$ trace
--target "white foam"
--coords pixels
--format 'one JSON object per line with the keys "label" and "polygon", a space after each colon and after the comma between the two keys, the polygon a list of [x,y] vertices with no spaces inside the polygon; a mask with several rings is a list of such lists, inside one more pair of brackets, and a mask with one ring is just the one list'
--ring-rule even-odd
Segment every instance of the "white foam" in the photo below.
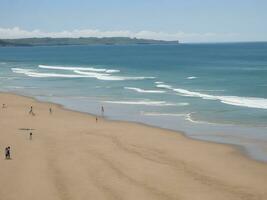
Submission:
{"label": "white foam", "polygon": [[155,86],[159,88],[171,89],[173,88],[169,85],[165,84],[159,84]]}
{"label": "white foam", "polygon": [[14,68],[12,68],[12,71],[15,73],[24,74],[30,77],[36,77],[40,78],[51,77],[58,77],[71,78],[75,78],[88,77],[86,76],[71,74],[65,74],[49,73],[40,73],[33,71],[35,70],[30,69]]}
{"label": "white foam", "polygon": [[147,100],[144,100],[140,101],[102,101],[105,103],[118,104],[133,105],[139,105],[154,106],[174,106],[178,105],[174,103],[170,103],[163,101],[153,101]]}
{"label": "white foam", "polygon": [[147,112],[141,111],[141,114],[147,116],[164,116],[179,117],[186,117],[187,115],[188,114],[174,113],[165,113],[151,112]]}
{"label": "white foam", "polygon": [[104,73],[92,72],[88,72],[76,70],[73,71],[77,74],[68,74],[50,73],[41,73],[31,69],[13,68],[12,67],[12,71],[15,73],[25,74],[26,75],[32,77],[37,77],[41,78],[50,77],[55,77],[74,78],[96,78],[100,80],[110,80],[115,81],[132,80],[136,80],[151,79],[156,77],[132,77],[114,76],[109,75],[111,74]]}
{"label": "white foam", "polygon": [[205,121],[201,121],[193,119],[192,114],[195,114],[193,112],[191,113],[189,113],[185,115],[185,120],[186,120],[192,123],[203,124],[218,125],[215,123]]}
{"label": "white foam", "polygon": [[4,79],[11,80],[18,79],[18,77],[0,77],[0,79]]}
{"label": "white foam", "polygon": [[218,89],[216,90],[217,89],[212,90],[211,88],[211,90],[207,89],[197,89],[194,91],[203,92],[224,92],[227,91],[222,89]]}
{"label": "white foam", "polygon": [[202,123],[204,122],[197,121],[193,119],[191,115],[193,113],[189,113],[185,115],[185,119],[190,122],[195,123]]}
{"label": "white foam", "polygon": [[229,96],[228,96],[219,96],[218,99],[220,99],[221,102],[227,104],[238,106],[248,107],[255,108],[267,109],[267,99],[262,98],[248,97]]}
{"label": "white foam", "polygon": [[96,79],[103,80],[111,80],[115,81],[132,80],[138,80],[149,79],[153,79],[156,77],[134,77],[118,76],[111,76],[110,74],[102,73],[97,73],[87,72],[76,70],[73,72],[80,74],[87,75],[89,77],[98,78]]}
{"label": "white foam", "polygon": [[191,79],[195,79],[199,77],[191,76],[186,78],[190,80]]}
{"label": "white foam", "polygon": [[164,85],[160,84],[156,86],[160,88],[170,89],[180,94],[179,95],[183,96],[198,97],[203,99],[214,100],[218,100],[223,103],[226,104],[238,106],[254,108],[267,109],[267,99],[263,98],[249,97],[229,96],[219,96],[201,93],[199,92],[194,92],[187,90],[179,88],[173,88],[173,87],[169,85]]}
{"label": "white foam", "polygon": [[130,87],[124,87],[124,89],[133,90],[140,93],[165,93],[165,91],[161,90],[145,90],[140,88]]}
{"label": "white foam", "polygon": [[85,71],[102,72],[113,73],[120,72],[120,70],[110,69],[105,69],[89,67],[73,67],[57,66],[42,65],[38,65],[39,68],[47,69],[62,70],[69,70],[73,71],[76,70]]}
{"label": "white foam", "polygon": [[6,86],[6,88],[17,89],[24,89],[28,87],[18,86]]}
{"label": "white foam", "polygon": [[205,99],[216,100],[217,98],[216,96],[205,94],[197,92],[193,92],[188,90],[177,88],[172,88],[173,91],[180,93],[180,95],[184,96],[199,97]]}
{"label": "white foam", "polygon": [[163,84],[165,82],[157,81],[156,80],[155,84]]}
{"label": "white foam", "polygon": [[111,70],[107,69],[106,72],[109,73],[116,73],[120,72],[120,70],[110,69]]}
{"label": "white foam", "polygon": [[192,122],[190,123],[202,124],[206,124],[215,125],[215,123],[208,122],[204,121],[198,121],[194,119],[193,120],[192,114],[194,113],[167,113],[151,112],[147,112],[141,111],[140,113],[145,116],[160,117],[160,116],[173,117],[182,117],[187,121]]}

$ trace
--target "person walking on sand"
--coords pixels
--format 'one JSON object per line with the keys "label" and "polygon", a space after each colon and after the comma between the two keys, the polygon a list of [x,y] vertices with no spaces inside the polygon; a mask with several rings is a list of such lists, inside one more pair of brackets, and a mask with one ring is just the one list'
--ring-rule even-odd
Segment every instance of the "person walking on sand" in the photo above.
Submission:
{"label": "person walking on sand", "polygon": [[52,114],[52,108],[50,106],[49,110],[49,113]]}
{"label": "person walking on sand", "polygon": [[33,106],[31,106],[30,109],[29,114],[32,114],[30,115],[35,116],[35,113],[33,111]]}
{"label": "person walking on sand", "polygon": [[96,119],[95,117],[96,120],[96,124],[98,121],[98,117],[96,115]]}
{"label": "person walking on sand", "polygon": [[6,104],[2,104],[2,108],[6,108]]}
{"label": "person walking on sand", "polygon": [[33,107],[31,105],[30,109],[29,114],[33,114]]}
{"label": "person walking on sand", "polygon": [[8,159],[8,147],[6,147],[5,150],[5,159]]}
{"label": "person walking on sand", "polygon": [[8,147],[8,152],[7,150],[8,158],[9,159],[11,159],[11,150],[9,145]]}
{"label": "person walking on sand", "polygon": [[11,158],[11,154],[10,156],[11,153],[10,150],[11,152],[10,147],[11,146],[9,146],[5,148],[5,155],[6,159],[10,159]]}
{"label": "person walking on sand", "polygon": [[32,132],[30,132],[29,139],[32,140],[32,134],[33,136]]}

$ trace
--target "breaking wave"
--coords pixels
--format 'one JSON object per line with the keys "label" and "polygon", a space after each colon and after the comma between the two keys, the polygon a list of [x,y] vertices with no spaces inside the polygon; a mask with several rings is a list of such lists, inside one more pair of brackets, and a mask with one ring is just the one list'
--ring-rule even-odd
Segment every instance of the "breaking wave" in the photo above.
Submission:
{"label": "breaking wave", "polygon": [[124,89],[131,90],[141,93],[165,93],[165,91],[161,90],[145,90],[140,88],[130,87],[124,87]]}
{"label": "breaking wave", "polygon": [[188,80],[193,79],[199,78],[194,76],[190,76],[185,79],[190,79]]}
{"label": "breaking wave", "polygon": [[157,81],[156,80],[155,84],[163,84],[165,82]]}
{"label": "breaking wave", "polygon": [[239,106],[252,108],[267,109],[267,99],[263,98],[249,97],[229,96],[218,96],[196,92],[191,91],[179,88],[173,88],[172,86],[164,84],[158,84],[157,87],[159,88],[163,88],[172,90],[182,96],[196,97],[204,99],[213,100],[218,100],[222,103],[237,106]]}
{"label": "breaking wave", "polygon": [[52,77],[57,77],[72,78],[76,78],[87,77],[87,76],[71,74],[66,74],[50,73],[40,73],[35,71],[31,69],[14,68],[12,68],[12,71],[15,73],[24,74],[31,77],[37,77],[41,78]]}
{"label": "breaking wave", "polygon": [[140,101],[103,101],[103,103],[119,104],[132,105],[138,105],[155,106],[175,106],[179,105],[175,103],[171,103],[164,101],[153,101],[147,100],[144,100]]}
{"label": "breaking wave", "polygon": [[100,80],[114,80],[118,81],[129,80],[138,80],[149,79],[153,79],[156,77],[135,77],[119,76],[112,76],[111,74],[103,73],[97,73],[81,71],[79,70],[75,70],[74,72],[78,74],[87,75],[85,76],[96,78]]}
{"label": "breaking wave", "polygon": [[166,113],[152,112],[147,112],[141,111],[141,114],[147,116],[165,116],[180,117],[186,117],[187,115],[188,114],[174,113]]}
{"label": "breaking wave", "polygon": [[213,123],[205,121],[201,121],[195,120],[192,116],[193,113],[168,113],[152,112],[147,112],[141,111],[140,114],[145,116],[158,117],[164,116],[165,117],[181,117],[187,121],[192,122],[190,123],[201,124],[206,124],[215,125],[215,123]]}
{"label": "breaking wave", "polygon": [[120,72],[120,70],[112,69],[105,69],[89,67],[72,67],[56,66],[40,65],[38,65],[39,68],[46,69],[63,70],[68,70],[75,71],[73,70],[87,71],[100,72],[113,73]]}
{"label": "breaking wave", "polygon": [[112,75],[107,73],[89,72],[82,71],[78,70],[74,70],[74,72],[77,74],[69,74],[51,73],[38,72],[35,70],[31,69],[13,68],[12,67],[12,71],[15,73],[24,74],[31,77],[37,77],[42,78],[51,77],[55,77],[74,78],[95,78],[101,80],[124,81],[122,80],[135,80],[152,79],[156,77],[132,77],[116,76],[112,76]]}

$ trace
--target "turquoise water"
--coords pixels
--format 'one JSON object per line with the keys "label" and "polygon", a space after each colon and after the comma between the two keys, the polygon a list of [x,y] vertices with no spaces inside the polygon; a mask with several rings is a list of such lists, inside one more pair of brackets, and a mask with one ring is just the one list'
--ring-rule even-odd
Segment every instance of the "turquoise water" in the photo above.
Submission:
{"label": "turquoise water", "polygon": [[163,45],[101,46],[64,46],[42,47],[10,47],[0,48],[0,90],[14,92],[34,97],[41,100],[59,103],[72,109],[95,114],[100,114],[101,105],[105,106],[105,116],[112,119],[135,121],[171,129],[184,131],[187,135],[194,138],[239,145],[255,158],[267,161],[267,43],[237,43],[235,44],[197,44]]}

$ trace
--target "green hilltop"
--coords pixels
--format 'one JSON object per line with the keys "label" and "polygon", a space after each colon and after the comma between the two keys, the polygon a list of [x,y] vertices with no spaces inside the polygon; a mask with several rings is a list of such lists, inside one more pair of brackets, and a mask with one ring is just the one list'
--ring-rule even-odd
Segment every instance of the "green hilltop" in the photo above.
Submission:
{"label": "green hilltop", "polygon": [[33,38],[11,39],[0,39],[0,46],[46,46],[67,45],[119,45],[152,44],[174,44],[178,45],[179,41],[167,41],[161,40],[145,39],[141,39],[125,37],[105,37],[101,38],[93,37],[68,38],[52,38],[46,37],[48,38]]}

